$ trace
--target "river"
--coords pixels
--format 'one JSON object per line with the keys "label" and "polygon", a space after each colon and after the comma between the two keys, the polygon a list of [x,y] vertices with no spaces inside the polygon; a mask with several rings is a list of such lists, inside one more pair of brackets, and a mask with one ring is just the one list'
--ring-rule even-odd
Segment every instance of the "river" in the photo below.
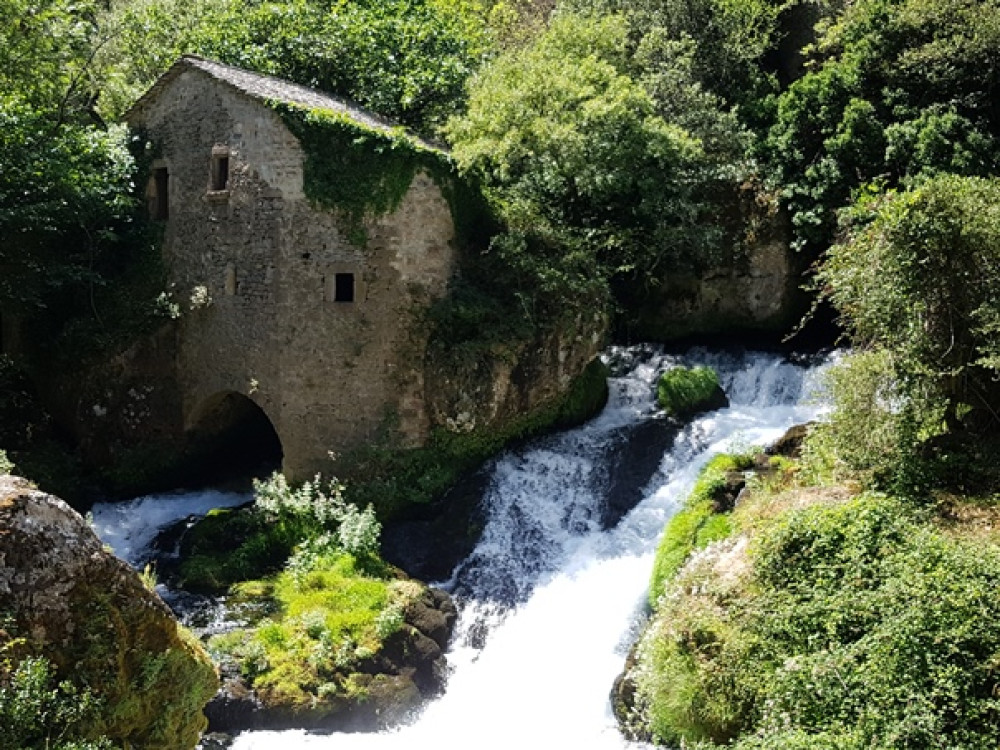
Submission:
{"label": "river", "polygon": [[[719,452],[774,442],[790,426],[817,418],[824,408],[818,385],[825,361],[792,362],[778,354],[717,352],[697,349],[675,356],[650,347],[613,348],[605,355],[613,367],[608,405],[598,417],[581,427],[537,440],[494,459],[486,496],[487,522],[479,545],[442,586],[455,594],[461,613],[448,658],[452,671],[445,694],[403,727],[378,733],[311,735],[302,731],[246,732],[237,737],[234,750],[488,749],[531,750],[537,749],[607,750],[637,747],[620,736],[608,700],[610,688],[643,621],[645,594],[657,540],[667,520],[679,507],[705,462]],[[607,461],[628,430],[655,419],[654,382],[659,373],[672,364],[709,364],[717,370],[731,406],[702,416],[683,428],[666,449],[638,504],[608,529],[603,523],[609,486]],[[136,505],[94,506],[97,532],[121,555],[137,566],[145,560],[143,546],[167,520],[205,511],[214,504],[233,505],[247,501],[242,495],[196,493],[133,501]]]}

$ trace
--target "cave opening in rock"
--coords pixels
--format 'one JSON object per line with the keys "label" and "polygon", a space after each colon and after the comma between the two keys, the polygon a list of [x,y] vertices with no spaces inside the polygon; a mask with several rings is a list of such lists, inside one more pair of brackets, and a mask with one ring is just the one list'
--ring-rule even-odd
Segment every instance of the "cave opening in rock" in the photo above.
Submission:
{"label": "cave opening in rock", "polygon": [[203,481],[215,481],[252,476],[262,477],[281,468],[283,453],[281,442],[276,430],[264,410],[245,395],[230,391],[216,394],[205,401],[195,413],[188,433],[190,454],[196,457],[196,470]]}

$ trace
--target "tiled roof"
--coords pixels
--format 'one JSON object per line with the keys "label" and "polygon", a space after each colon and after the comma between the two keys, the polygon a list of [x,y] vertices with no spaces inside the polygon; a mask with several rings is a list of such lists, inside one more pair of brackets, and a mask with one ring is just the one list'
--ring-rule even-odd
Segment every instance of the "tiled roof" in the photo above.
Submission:
{"label": "tiled roof", "polygon": [[[263,101],[275,101],[344,113],[357,122],[378,130],[389,131],[399,126],[398,125],[339,97],[272,76],[262,74],[213,61],[194,55],[184,55],[154,83],[152,87],[135,102],[125,115],[126,121],[133,122],[149,102],[155,99],[163,88],[182,72],[189,69],[199,70],[251,97]],[[440,146],[421,141],[422,145],[435,150],[441,150]]]}

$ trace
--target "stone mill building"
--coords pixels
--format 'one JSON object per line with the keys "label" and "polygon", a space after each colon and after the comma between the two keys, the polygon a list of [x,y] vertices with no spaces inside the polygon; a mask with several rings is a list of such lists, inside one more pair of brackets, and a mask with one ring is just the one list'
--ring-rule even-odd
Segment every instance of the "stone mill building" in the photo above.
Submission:
{"label": "stone mill building", "polygon": [[[280,439],[285,473],[300,479],[325,466],[327,452],[360,445],[389,423],[404,442],[421,443],[430,427],[424,400],[423,365],[427,335],[422,317],[429,303],[445,294],[455,264],[454,221],[442,191],[426,171],[417,170],[399,200],[385,210],[349,220],[344,212],[307,196],[306,163],[311,158],[280,112],[318,112],[376,134],[403,136],[400,129],[337,98],[278,79],[187,55],[166,72],[127,114],[129,125],[144,131],[153,147],[146,201],[151,215],[163,225],[162,249],[169,272],[169,300],[179,314],[172,343],[177,420],[183,432],[222,430],[248,409],[262,410]],[[434,147],[406,136],[418,148],[433,152]],[[333,178],[352,180],[350,173]]]}

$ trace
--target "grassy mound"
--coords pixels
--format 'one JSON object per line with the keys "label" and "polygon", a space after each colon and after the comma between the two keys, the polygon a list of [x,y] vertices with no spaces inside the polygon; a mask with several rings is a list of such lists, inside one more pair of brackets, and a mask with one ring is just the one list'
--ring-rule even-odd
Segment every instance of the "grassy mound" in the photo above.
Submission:
{"label": "grassy mound", "polygon": [[[657,743],[706,748],[725,746],[744,750],[949,748],[994,748],[1000,741],[1000,706],[996,699],[996,664],[1000,656],[1000,550],[995,539],[956,533],[953,509],[949,529],[934,512],[883,494],[854,495],[842,489],[766,488],[759,483],[727,520],[732,535],[679,566],[661,564],[658,610],[637,649],[635,709],[645,732]],[[669,548],[672,561],[684,546],[698,546],[691,522],[678,527]],[[702,501],[702,528],[713,528]]]}
{"label": "grassy mound", "polygon": [[395,579],[391,570],[375,561],[332,550],[317,551],[315,546],[306,545],[292,559],[284,571],[272,579],[242,583],[234,587],[237,598],[270,601],[272,614],[250,627],[213,638],[209,647],[219,659],[236,659],[242,675],[267,705],[320,714],[336,711],[344,700],[365,700],[365,688],[355,680],[361,663],[376,656],[387,639],[404,626],[404,608],[423,592],[423,586],[414,582]]}
{"label": "grassy mound", "polygon": [[724,493],[731,473],[748,469],[752,464],[752,457],[722,454],[713,458],[702,471],[683,508],[672,517],[666,528],[657,548],[649,594],[650,605],[655,608],[667,582],[673,578],[694,550],[703,548],[713,541],[724,538],[732,532],[728,512],[720,512],[719,497]]}

